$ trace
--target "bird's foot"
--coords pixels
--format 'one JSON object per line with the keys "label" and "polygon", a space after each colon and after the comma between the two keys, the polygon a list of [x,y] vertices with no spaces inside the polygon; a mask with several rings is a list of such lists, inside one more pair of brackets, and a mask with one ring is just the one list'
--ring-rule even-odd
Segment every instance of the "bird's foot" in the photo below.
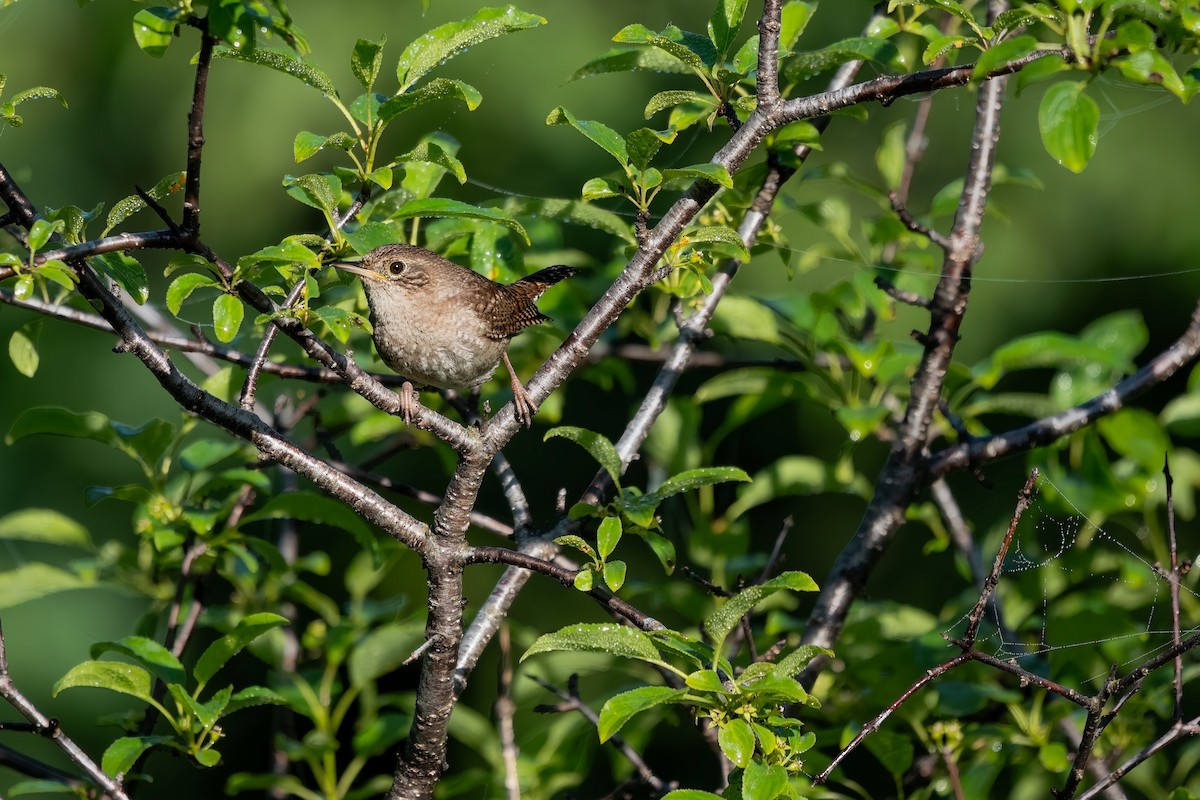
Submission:
{"label": "bird's foot", "polygon": [[401,417],[407,425],[411,425],[420,405],[418,401],[418,394],[411,382],[405,381],[402,386],[400,394],[400,403]]}
{"label": "bird's foot", "polygon": [[519,422],[526,428],[531,428],[533,415],[538,410],[532,403],[523,385],[518,381],[514,377],[512,381],[514,409],[515,414]]}
{"label": "bird's foot", "polygon": [[527,428],[531,428],[533,415],[538,411],[530,398],[527,391],[518,378],[506,352],[503,355],[503,361],[508,371],[513,394],[514,412],[519,423]]}

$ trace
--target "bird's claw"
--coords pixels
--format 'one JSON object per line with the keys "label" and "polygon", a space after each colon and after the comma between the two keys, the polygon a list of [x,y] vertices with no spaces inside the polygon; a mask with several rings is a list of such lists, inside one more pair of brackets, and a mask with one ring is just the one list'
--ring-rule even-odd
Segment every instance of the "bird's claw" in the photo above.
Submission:
{"label": "bird's claw", "polygon": [[413,385],[410,381],[405,381],[402,386],[400,394],[400,407],[401,417],[406,425],[411,425],[419,407],[418,394],[415,390]]}

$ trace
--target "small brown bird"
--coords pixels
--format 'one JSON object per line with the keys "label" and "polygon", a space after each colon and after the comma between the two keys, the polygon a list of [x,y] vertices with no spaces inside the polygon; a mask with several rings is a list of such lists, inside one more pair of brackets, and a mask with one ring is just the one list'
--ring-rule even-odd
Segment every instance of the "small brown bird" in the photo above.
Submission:
{"label": "small brown bird", "polygon": [[414,384],[457,389],[472,389],[487,381],[502,360],[509,372],[517,419],[528,427],[536,410],[522,384],[517,378],[507,354],[508,342],[526,327],[549,320],[534,304],[546,289],[577,272],[573,267],[553,265],[505,286],[425,249],[405,244],[388,244],[374,249],[357,262],[335,262],[333,266],[361,276],[368,301],[375,345],[383,361],[394,371],[408,379],[401,391],[402,414],[408,423],[416,409]]}

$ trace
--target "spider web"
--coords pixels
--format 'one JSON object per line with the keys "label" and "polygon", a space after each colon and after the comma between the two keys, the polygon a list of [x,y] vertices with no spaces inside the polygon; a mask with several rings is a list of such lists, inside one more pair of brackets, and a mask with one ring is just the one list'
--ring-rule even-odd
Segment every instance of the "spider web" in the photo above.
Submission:
{"label": "spider web", "polygon": [[[1154,531],[1145,526],[1132,530],[1117,522],[1099,525],[1086,515],[1059,486],[1043,475],[1035,483],[1033,501],[1020,519],[1002,566],[998,587],[986,611],[977,646],[999,658],[1016,660],[1039,675],[1074,668],[1082,680],[1102,680],[1113,663],[1124,671],[1146,661],[1174,642],[1168,562],[1160,566],[1150,550],[1167,555],[1166,530]],[[1180,634],[1183,639],[1200,629],[1188,609],[1195,609],[1200,598],[1184,575],[1180,585]],[[967,624],[966,613],[945,633],[960,636]],[[1039,496],[1046,487],[1058,495],[1053,505]],[[1190,558],[1180,541],[1179,563]],[[990,565],[995,552],[984,560]]]}

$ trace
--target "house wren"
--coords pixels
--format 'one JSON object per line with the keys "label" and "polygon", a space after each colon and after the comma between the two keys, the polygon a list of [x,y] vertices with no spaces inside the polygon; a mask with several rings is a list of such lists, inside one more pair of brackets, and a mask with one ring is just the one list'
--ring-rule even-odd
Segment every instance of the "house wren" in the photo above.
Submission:
{"label": "house wren", "polygon": [[508,342],[525,328],[550,319],[537,310],[535,302],[547,288],[577,272],[569,266],[551,266],[505,286],[425,249],[405,244],[387,244],[374,249],[357,262],[335,262],[333,266],[361,276],[368,301],[375,345],[385,364],[406,379],[401,392],[402,416],[409,423],[416,408],[414,384],[443,388],[472,389],[487,381],[503,360],[510,376],[517,419],[528,428],[536,411],[523,385],[517,378],[507,354]]}

